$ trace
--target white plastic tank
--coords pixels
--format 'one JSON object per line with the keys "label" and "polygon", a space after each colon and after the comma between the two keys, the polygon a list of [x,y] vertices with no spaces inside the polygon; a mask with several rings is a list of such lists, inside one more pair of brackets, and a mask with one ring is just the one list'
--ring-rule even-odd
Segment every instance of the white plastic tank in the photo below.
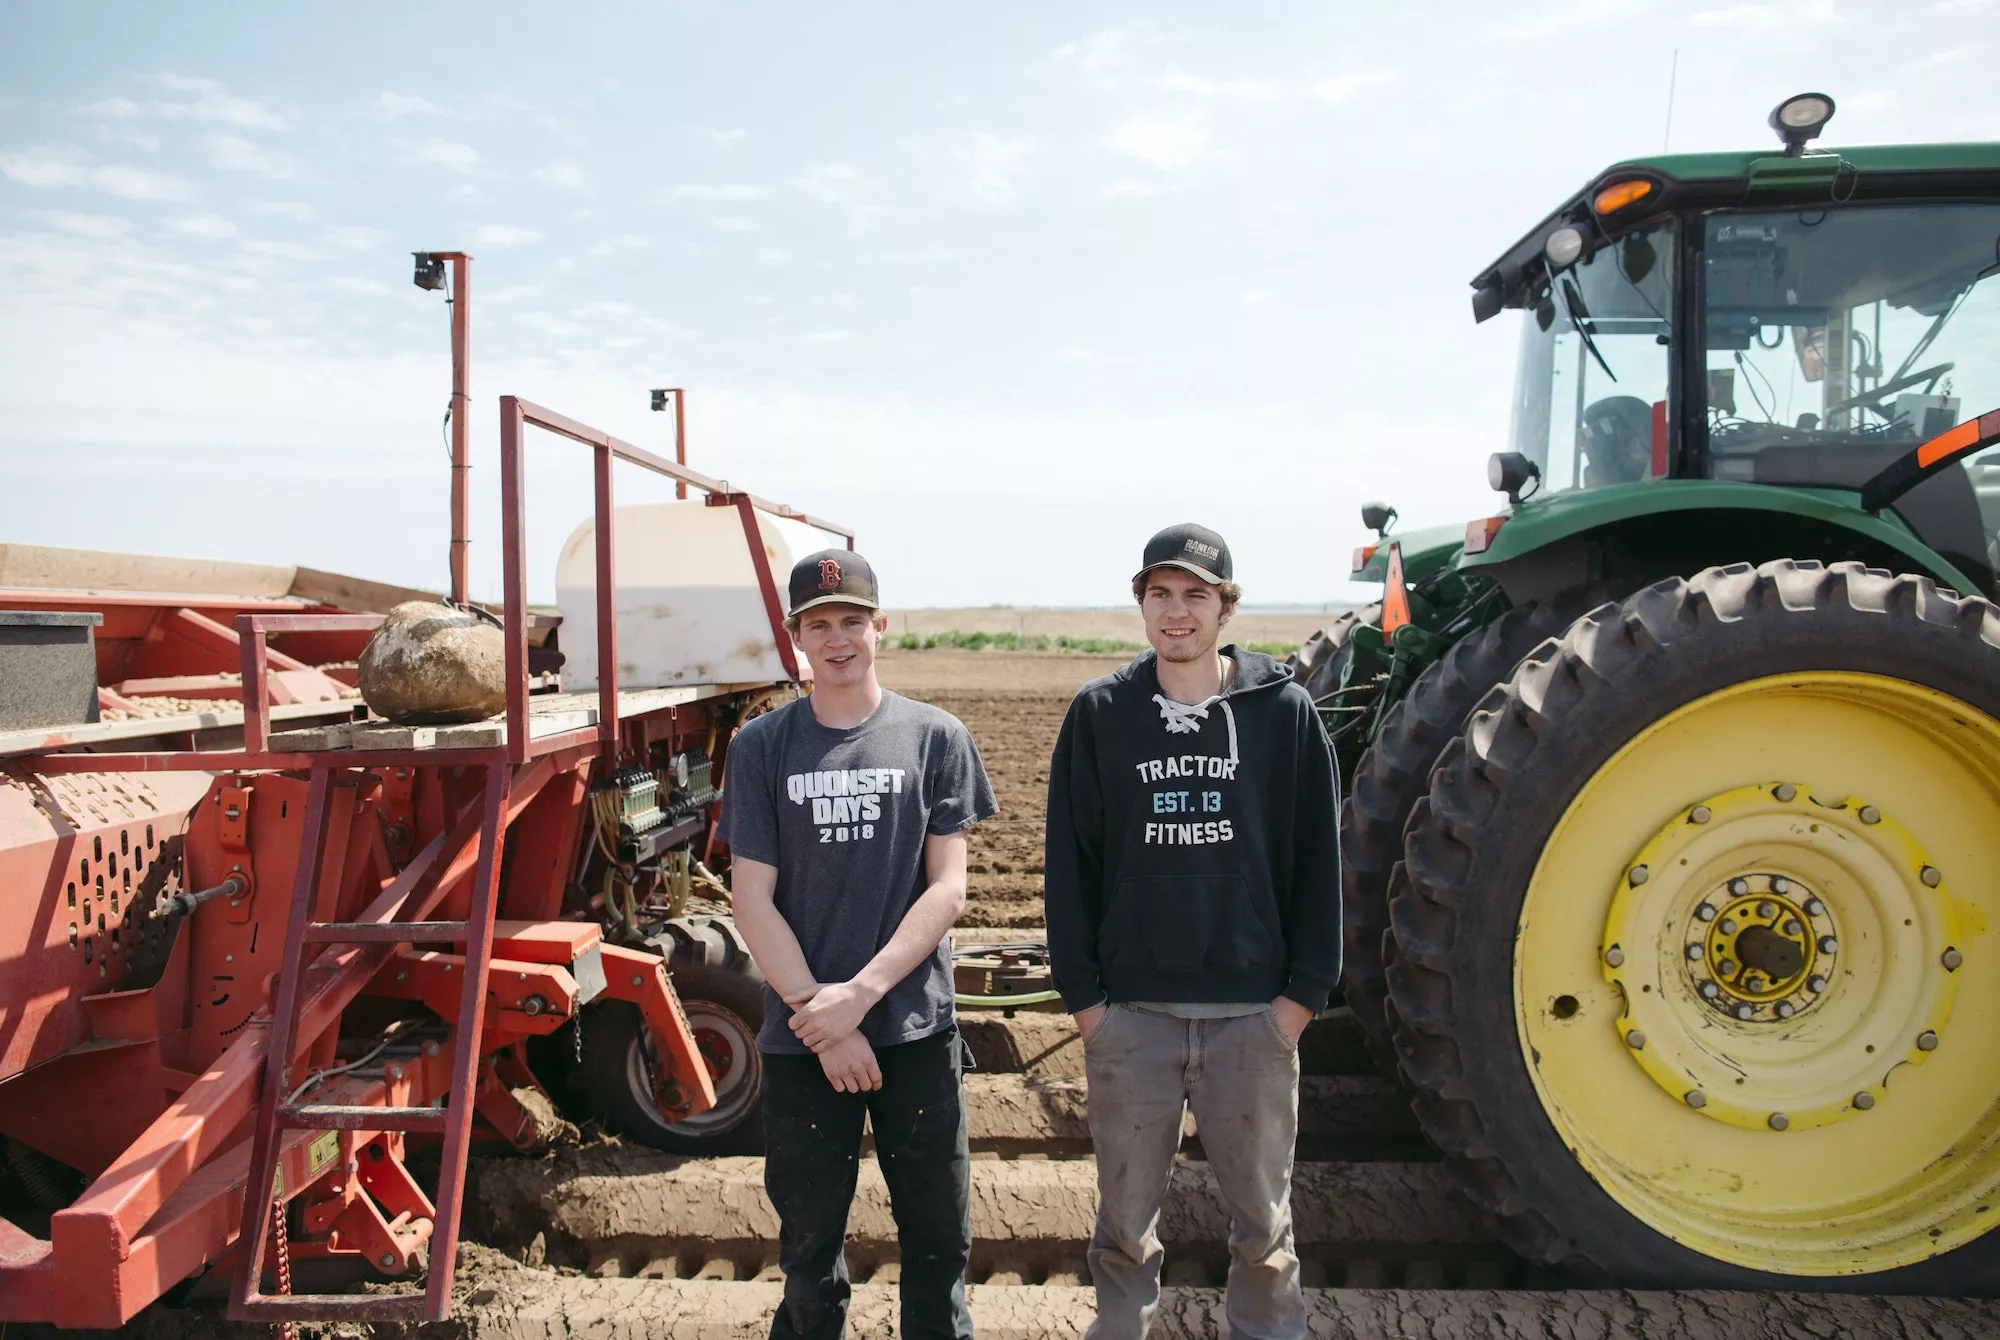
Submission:
{"label": "white plastic tank", "polygon": [[[786,679],[738,509],[691,500],[617,507],[614,514],[615,602],[619,688],[634,689],[696,684],[774,682]],[[593,691],[599,683],[595,586],[595,519],[586,519],[567,540],[557,564],[557,602],[563,619],[558,640],[566,658],[561,677],[565,691]],[[790,569],[798,557],[838,543],[803,524],[759,512],[754,513],[783,609]]]}

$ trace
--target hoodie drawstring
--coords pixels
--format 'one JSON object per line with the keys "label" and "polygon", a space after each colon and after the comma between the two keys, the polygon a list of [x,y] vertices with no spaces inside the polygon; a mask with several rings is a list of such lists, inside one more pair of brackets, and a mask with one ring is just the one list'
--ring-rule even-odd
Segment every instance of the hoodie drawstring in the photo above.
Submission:
{"label": "hoodie drawstring", "polygon": [[1155,694],[1152,699],[1159,704],[1166,730],[1171,734],[1198,733],[1208,716],[1208,708],[1219,704],[1226,720],[1229,738],[1228,760],[1233,763],[1238,761],[1237,731],[1233,713],[1227,700],[1219,694],[1199,704],[1184,704],[1168,698],[1163,694]]}

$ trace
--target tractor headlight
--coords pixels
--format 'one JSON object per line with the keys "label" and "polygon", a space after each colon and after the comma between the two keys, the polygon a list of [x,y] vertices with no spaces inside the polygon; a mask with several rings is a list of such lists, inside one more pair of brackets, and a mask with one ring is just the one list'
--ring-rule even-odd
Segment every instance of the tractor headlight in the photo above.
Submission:
{"label": "tractor headlight", "polygon": [[1581,231],[1574,226],[1565,226],[1552,232],[1545,243],[1545,255],[1552,266],[1559,270],[1564,269],[1575,263],[1582,253],[1584,241]]}
{"label": "tractor headlight", "polygon": [[1789,98],[1777,106],[1770,115],[1769,123],[1784,144],[1787,156],[1795,156],[1803,153],[1807,143],[1818,137],[1836,110],[1834,101],[1825,94],[1805,93]]}

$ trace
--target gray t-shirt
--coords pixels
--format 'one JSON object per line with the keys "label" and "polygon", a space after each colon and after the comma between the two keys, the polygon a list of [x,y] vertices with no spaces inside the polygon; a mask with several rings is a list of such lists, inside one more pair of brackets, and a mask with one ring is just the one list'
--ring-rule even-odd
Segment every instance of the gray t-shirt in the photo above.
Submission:
{"label": "gray t-shirt", "polygon": [[[754,719],[733,738],[726,753],[723,809],[718,834],[737,855],[777,867],[775,904],[794,934],[817,981],[829,983],[851,979],[884,947],[928,884],[923,855],[926,834],[954,834],[994,814],[997,802],[966,726],[949,713],[886,691],[877,710],[858,727],[839,731],[819,724],[806,698]],[[914,1041],[942,1031],[955,1021],[949,937],[865,1015],[860,1031],[873,1047]],[[789,1026],[790,1008],[767,986],[759,1049],[770,1053],[807,1052]]]}

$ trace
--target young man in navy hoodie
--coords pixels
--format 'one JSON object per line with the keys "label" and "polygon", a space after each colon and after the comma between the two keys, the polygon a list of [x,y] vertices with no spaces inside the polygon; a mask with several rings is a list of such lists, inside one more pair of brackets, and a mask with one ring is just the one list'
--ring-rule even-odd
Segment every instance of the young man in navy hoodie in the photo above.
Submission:
{"label": "young man in navy hoodie", "polygon": [[1153,650],[1080,690],[1068,711],[1051,762],[1045,867],[1046,914],[1055,981],[1083,1037],[1101,1206],[1088,1257],[1099,1306],[1091,1340],[1140,1340],[1158,1310],[1162,1247],[1156,1228],[1190,1102],[1214,1176],[1232,1215],[1226,1314],[1233,1337],[1304,1337],[1307,1323],[1291,1229],[1290,1186],[1297,1121],[1299,1035],[1326,1003],[1340,970],[1338,779],[1330,745],[1309,697],[1270,656],[1218,642],[1240,596],[1226,543],[1216,532],[1189,523],[1159,532],[1147,545],[1133,584]]}

